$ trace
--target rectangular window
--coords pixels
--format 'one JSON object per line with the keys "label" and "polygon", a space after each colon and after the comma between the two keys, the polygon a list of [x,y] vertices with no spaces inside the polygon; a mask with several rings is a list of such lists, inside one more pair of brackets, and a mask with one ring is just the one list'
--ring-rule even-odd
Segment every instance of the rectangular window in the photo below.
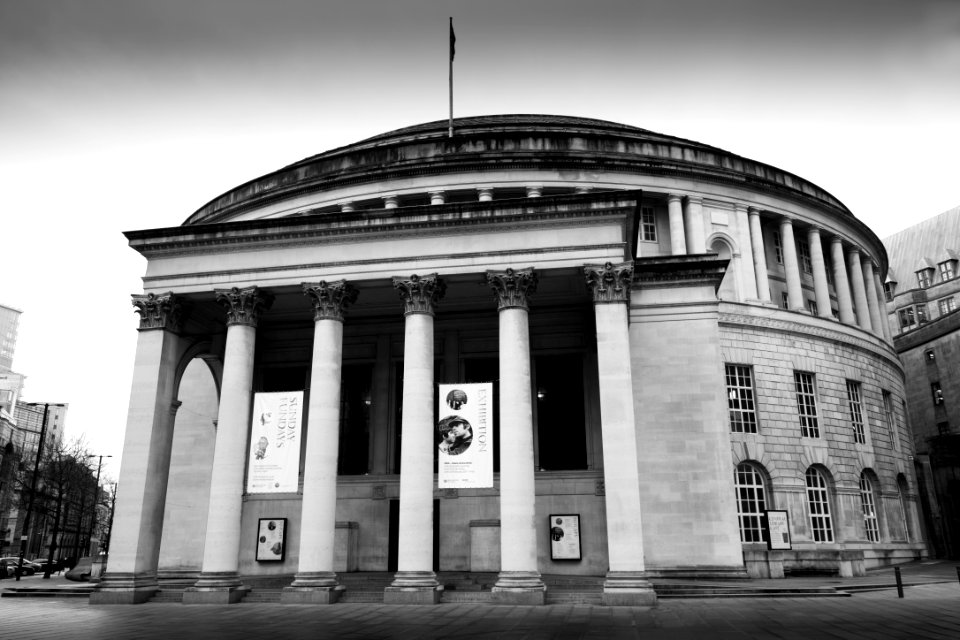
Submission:
{"label": "rectangular window", "polygon": [[788,294],[785,290],[784,292],[781,292],[781,308],[786,309],[790,308],[789,307],[789,301]]}
{"label": "rectangular window", "polygon": [[813,315],[818,315],[818,306],[815,300],[811,299],[807,299],[807,308],[809,312]]}
{"label": "rectangular window", "polygon": [[807,240],[800,238],[797,243],[800,265],[804,273],[812,273],[812,264],[809,245]]}
{"label": "rectangular window", "polygon": [[757,420],[752,377],[752,367],[743,365],[726,364],[726,380],[730,426],[732,432],[747,433],[757,433]]}
{"label": "rectangular window", "polygon": [[895,284],[892,282],[886,282],[883,286],[886,301],[890,302],[893,301],[894,295],[894,290]]}
{"label": "rectangular window", "polygon": [[897,447],[899,435],[899,431],[894,411],[894,407],[892,394],[888,391],[882,389],[882,397],[884,414],[887,427],[889,431],[892,443]]}
{"label": "rectangular window", "polygon": [[656,242],[657,240],[655,210],[651,207],[642,207],[641,212],[641,236],[643,241]]}
{"label": "rectangular window", "polygon": [[783,254],[781,236],[779,231],[773,231],[773,244],[775,255],[775,259],[777,264],[783,264]]}
{"label": "rectangular window", "polygon": [[936,382],[931,383],[931,390],[933,402],[936,405],[940,405],[944,403],[944,395],[939,381],[934,381]]}
{"label": "rectangular window", "polygon": [[802,437],[819,438],[820,436],[817,412],[814,373],[795,371],[795,387]]}
{"label": "rectangular window", "polygon": [[944,315],[953,311],[956,309],[956,305],[954,297],[950,297],[938,301],[938,307],[940,315]]}
{"label": "rectangular window", "polygon": [[900,309],[898,313],[900,321],[901,329],[905,330],[915,325],[916,324],[913,307],[908,307],[903,309]]}
{"label": "rectangular window", "polygon": [[918,324],[924,324],[928,322],[927,309],[925,304],[917,304],[916,307],[916,318]]}
{"label": "rectangular window", "polygon": [[946,261],[939,264],[939,268],[941,276],[941,280],[945,282],[951,280],[955,277],[955,269],[953,261]]}
{"label": "rectangular window", "polygon": [[847,380],[846,385],[849,411],[851,423],[853,430],[855,442],[859,444],[865,444],[865,434],[863,418],[862,397],[862,388],[861,383],[855,381]]}
{"label": "rectangular window", "polygon": [[923,269],[916,272],[917,280],[919,288],[928,288],[931,284],[931,269]]}

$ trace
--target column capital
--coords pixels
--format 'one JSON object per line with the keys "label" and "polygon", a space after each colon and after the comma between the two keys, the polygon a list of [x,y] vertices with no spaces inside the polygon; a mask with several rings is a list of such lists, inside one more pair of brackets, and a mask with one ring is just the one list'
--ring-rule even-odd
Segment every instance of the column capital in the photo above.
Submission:
{"label": "column capital", "polygon": [[493,199],[493,193],[494,189],[490,186],[481,186],[476,188],[478,195],[478,200],[482,202],[489,201]]}
{"label": "column capital", "polygon": [[779,225],[789,224],[792,228],[794,225],[794,219],[786,215],[780,215],[779,218]]}
{"label": "column capital", "polygon": [[584,265],[584,270],[587,286],[592,291],[594,304],[629,302],[630,292],[630,286],[633,274],[633,262],[614,264],[608,262],[603,265]]}
{"label": "column capital", "polygon": [[183,309],[182,299],[171,292],[160,294],[151,293],[145,294],[132,294],[132,303],[136,311],[140,316],[140,325],[138,330],[164,329],[174,332],[179,331]]}
{"label": "column capital", "polygon": [[384,208],[390,209],[398,207],[398,194],[388,194],[381,197],[384,202]]}
{"label": "column capital", "polygon": [[393,276],[393,287],[398,290],[400,296],[404,302],[405,308],[404,315],[419,314],[434,315],[434,307],[444,295],[446,287],[445,283],[436,273],[423,276],[413,274],[408,278]]}
{"label": "column capital", "polygon": [[590,193],[593,187],[589,185],[578,185],[574,187],[574,194],[585,194]]}
{"label": "column capital", "polygon": [[509,268],[504,271],[487,271],[485,276],[487,284],[493,289],[498,301],[498,310],[513,308],[528,309],[527,300],[528,295],[532,295],[536,291],[538,277],[533,267],[529,267],[525,269],[517,270]]}
{"label": "column capital", "polygon": [[686,196],[685,196],[688,203],[698,204],[702,204],[702,197],[693,195],[688,195]]}
{"label": "column capital", "polygon": [[759,216],[761,212],[759,208],[753,206],[749,206],[748,205],[747,210],[749,216],[755,216],[759,217]]}
{"label": "column capital", "polygon": [[310,297],[314,310],[314,321],[328,319],[343,322],[344,312],[348,306],[354,303],[358,296],[358,291],[344,279],[333,282],[321,281],[315,284],[306,282],[302,283],[303,294]]}
{"label": "column capital", "polygon": [[539,184],[530,184],[526,185],[526,189],[527,197],[539,197],[542,195],[542,191],[543,187]]}
{"label": "column capital", "polygon": [[808,236],[811,236],[815,234],[819,237],[824,232],[824,228],[818,225],[808,225],[807,230]]}
{"label": "column capital", "polygon": [[682,196],[678,194],[673,193],[669,193],[667,196],[667,201],[669,202],[673,201],[678,202],[682,201]]}
{"label": "column capital", "polygon": [[349,212],[353,212],[355,209],[353,201],[343,201],[339,203],[340,208],[341,212],[345,213]]}
{"label": "column capital", "polygon": [[271,307],[273,300],[272,295],[256,286],[242,288],[235,287],[228,289],[216,289],[214,293],[217,301],[227,309],[227,325],[244,325],[256,327],[261,314]]}
{"label": "column capital", "polygon": [[428,191],[430,199],[430,205],[440,205],[445,203],[445,197],[446,189],[436,189]]}

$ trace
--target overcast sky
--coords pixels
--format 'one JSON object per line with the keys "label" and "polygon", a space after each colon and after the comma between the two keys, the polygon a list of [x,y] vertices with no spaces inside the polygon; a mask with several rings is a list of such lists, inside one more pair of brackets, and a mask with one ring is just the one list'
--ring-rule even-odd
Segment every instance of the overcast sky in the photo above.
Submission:
{"label": "overcast sky", "polygon": [[138,324],[129,295],[141,291],[145,260],[127,246],[121,231],[178,225],[196,209],[225,190],[299,159],[392,129],[447,117],[447,23],[452,15],[457,35],[455,116],[509,113],[566,114],[610,120],[702,142],[790,171],[823,187],[842,201],[881,237],[960,204],[960,2],[952,0],[595,0],[373,1],[243,0],[0,0],[0,302],[23,310],[13,368],[27,376],[24,400],[68,402],[67,437],[85,434],[93,452],[114,455],[107,473],[118,475]]}

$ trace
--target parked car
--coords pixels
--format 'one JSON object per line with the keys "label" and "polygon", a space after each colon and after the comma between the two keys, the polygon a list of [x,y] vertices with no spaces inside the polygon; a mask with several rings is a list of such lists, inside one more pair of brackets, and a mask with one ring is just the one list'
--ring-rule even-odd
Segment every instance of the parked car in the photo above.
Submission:
{"label": "parked car", "polygon": [[[14,556],[12,557],[4,557],[3,560],[5,560],[8,568],[7,571],[9,576],[15,575],[15,570],[19,563],[19,557]],[[33,563],[25,559],[24,558],[22,573],[21,575],[34,575],[38,567]]]}
{"label": "parked car", "polygon": [[65,576],[68,580],[77,581],[87,581],[90,579],[92,570],[92,558],[88,556],[79,559],[72,569],[66,572]]}

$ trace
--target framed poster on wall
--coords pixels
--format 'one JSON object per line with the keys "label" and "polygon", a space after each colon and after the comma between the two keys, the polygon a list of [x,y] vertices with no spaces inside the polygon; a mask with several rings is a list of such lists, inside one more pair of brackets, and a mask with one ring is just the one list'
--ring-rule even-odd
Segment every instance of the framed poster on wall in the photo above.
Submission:
{"label": "framed poster on wall", "polygon": [[581,560],[580,514],[551,514],[549,518],[549,525],[551,560]]}
{"label": "framed poster on wall", "polygon": [[792,549],[789,525],[788,511],[784,510],[765,510],[766,519],[768,547],[771,550],[788,550]]}
{"label": "framed poster on wall", "polygon": [[285,552],[285,540],[286,518],[260,518],[258,522],[258,532],[256,558],[257,562],[283,561]]}

